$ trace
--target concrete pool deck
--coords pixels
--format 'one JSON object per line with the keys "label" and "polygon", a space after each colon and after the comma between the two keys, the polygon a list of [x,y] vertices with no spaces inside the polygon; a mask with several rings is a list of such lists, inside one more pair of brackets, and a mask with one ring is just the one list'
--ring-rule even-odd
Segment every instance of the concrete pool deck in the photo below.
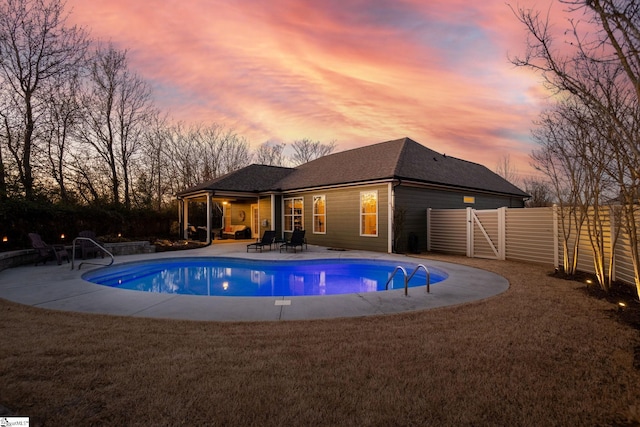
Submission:
{"label": "concrete pool deck", "polygon": [[198,249],[116,257],[114,264],[150,259],[220,256],[249,259],[296,260],[329,258],[338,259],[355,258],[408,261],[444,269],[449,275],[449,279],[431,286],[429,294],[424,286],[411,287],[406,297],[403,289],[378,292],[322,296],[272,297],[224,297],[163,294],[118,289],[91,283],[80,278],[84,273],[98,267],[93,265],[83,265],[81,270],[71,268],[70,264],[57,265],[51,261],[43,266],[26,265],[0,271],[0,298],[35,307],[55,310],[139,317],[210,321],[269,321],[315,319],[380,315],[422,310],[471,302],[500,294],[510,287],[505,278],[494,273],[466,266],[401,255],[350,250],[336,251],[323,247],[310,245],[305,251],[282,253],[277,250],[246,253],[247,241],[229,243],[215,243],[207,247]]}

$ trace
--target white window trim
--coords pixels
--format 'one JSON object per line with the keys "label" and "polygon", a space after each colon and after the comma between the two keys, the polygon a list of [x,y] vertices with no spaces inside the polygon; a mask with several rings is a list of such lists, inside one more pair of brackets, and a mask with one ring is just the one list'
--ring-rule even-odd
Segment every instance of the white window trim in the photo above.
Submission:
{"label": "white window trim", "polygon": [[[379,229],[379,203],[378,190],[369,190],[367,191],[361,191],[359,201],[359,219],[360,237],[378,237]],[[376,234],[363,234],[363,218],[365,215],[362,211],[362,202],[363,194],[367,193],[375,193],[376,201],[376,211],[375,215],[376,219]]]}
{"label": "white window trim", "polygon": [[[327,210],[326,195],[314,195],[312,199],[312,219],[313,217],[312,226],[312,230],[313,234],[326,234],[327,226]],[[323,200],[324,208],[324,214],[316,214],[315,209],[316,206],[315,201],[319,198]],[[316,231],[315,226],[316,228],[316,217],[323,217],[324,219],[323,224],[324,222],[324,231]]]}
{"label": "white window trim", "polygon": [[[285,210],[287,200],[292,200],[292,209],[296,208],[295,207],[295,200],[300,200],[302,204],[302,211],[300,215],[301,219],[302,229],[304,229],[304,197],[292,197],[288,198],[283,198],[283,232],[293,232],[294,225],[295,223],[294,219],[297,215],[296,216],[293,212],[287,213]],[[291,217],[291,225],[292,229],[286,229],[286,219],[287,215]]]}

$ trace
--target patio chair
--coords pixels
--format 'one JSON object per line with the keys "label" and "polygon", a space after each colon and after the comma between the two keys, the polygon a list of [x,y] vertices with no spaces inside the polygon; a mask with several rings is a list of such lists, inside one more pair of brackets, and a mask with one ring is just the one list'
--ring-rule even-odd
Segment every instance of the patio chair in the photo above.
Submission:
{"label": "patio chair", "polygon": [[262,238],[254,243],[247,245],[247,251],[248,253],[250,248],[254,248],[256,251],[258,250],[262,251],[265,246],[269,246],[270,250],[275,240],[276,236],[276,232],[273,230],[266,230],[263,235]]}
{"label": "patio chair", "polygon": [[[101,254],[102,258],[104,258],[104,252],[97,246],[93,242],[88,240],[81,239],[77,241],[81,250],[82,259],[85,259],[89,256],[97,257],[98,254]],[[96,242],[98,242],[97,240],[96,233],[90,230],[84,230],[79,233],[79,237],[87,238],[91,239]]]}
{"label": "patio chair", "polygon": [[45,264],[48,259],[53,258],[57,260],[59,266],[64,258],[69,264],[69,256],[64,246],[65,245],[49,245],[44,242],[39,234],[35,233],[29,233],[28,235],[31,241],[32,247],[38,255],[35,263],[36,267],[40,261]]}
{"label": "patio chair", "polygon": [[301,250],[303,250],[303,246],[306,245],[305,236],[305,230],[294,230],[290,240],[280,245],[280,253],[283,248],[288,251],[291,246],[296,253],[296,247],[300,246]]}

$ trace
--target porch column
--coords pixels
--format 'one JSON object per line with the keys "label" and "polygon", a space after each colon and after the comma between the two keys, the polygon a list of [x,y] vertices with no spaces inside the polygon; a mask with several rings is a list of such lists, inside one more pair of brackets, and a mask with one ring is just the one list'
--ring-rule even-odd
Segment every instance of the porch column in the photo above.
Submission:
{"label": "porch column", "polygon": [[394,210],[395,208],[395,194],[392,181],[388,185],[388,217],[387,222],[388,227],[387,234],[388,234],[387,251],[389,253],[393,253],[393,242],[395,237],[393,234]]}
{"label": "porch column", "polygon": [[275,223],[274,225],[275,217],[275,201],[276,203],[275,195],[273,194],[271,194],[271,210],[270,217],[271,215],[270,222],[270,230],[275,230]]}
{"label": "porch column", "polygon": [[184,203],[183,199],[178,198],[178,202],[177,206],[178,222],[178,238],[180,238],[183,233],[184,228],[183,211],[183,207]]}
{"label": "porch column", "polygon": [[206,244],[210,244],[211,242],[211,224],[212,210],[212,206],[211,193],[207,193],[207,198],[206,196],[207,204],[207,221],[206,230],[207,228]]}
{"label": "porch column", "polygon": [[188,209],[189,204],[188,199],[183,199],[182,201],[183,217],[182,225],[183,229],[183,239],[188,239],[188,213],[189,207]]}
{"label": "porch column", "polygon": [[[262,236],[261,223],[262,225],[260,210],[260,197],[258,194],[257,199],[257,230],[252,230],[252,233],[256,235],[257,237],[255,238],[259,238]],[[253,229],[253,225],[252,223],[252,227]]]}

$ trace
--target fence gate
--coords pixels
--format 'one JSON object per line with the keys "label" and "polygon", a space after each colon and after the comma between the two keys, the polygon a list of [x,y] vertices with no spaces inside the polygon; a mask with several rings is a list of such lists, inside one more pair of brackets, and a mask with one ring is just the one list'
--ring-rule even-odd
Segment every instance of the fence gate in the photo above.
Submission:
{"label": "fence gate", "polygon": [[504,260],[506,259],[505,240],[505,219],[506,208],[493,209],[489,210],[475,210],[471,208],[467,208],[467,256],[471,257]]}
{"label": "fence gate", "polygon": [[[559,218],[558,209],[554,207],[526,208],[505,208],[487,210],[459,209],[427,209],[427,250],[431,251],[502,260],[507,259],[548,264],[558,267],[561,254],[558,225]],[[580,240],[585,242],[585,254],[589,254],[588,237],[584,237]],[[622,255],[615,257],[620,261]],[[619,263],[619,271],[623,268]],[[632,275],[630,283],[634,283]]]}

